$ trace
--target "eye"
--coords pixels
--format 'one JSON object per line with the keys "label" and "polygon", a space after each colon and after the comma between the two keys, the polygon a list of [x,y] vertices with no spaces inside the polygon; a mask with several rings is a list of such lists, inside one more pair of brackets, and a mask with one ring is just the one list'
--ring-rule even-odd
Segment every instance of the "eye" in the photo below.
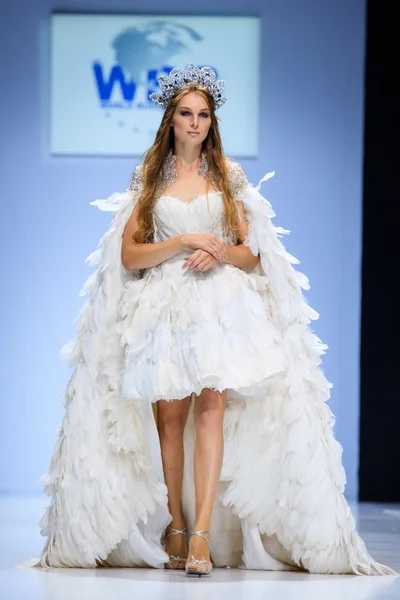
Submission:
{"label": "eye", "polygon": [[[183,116],[187,116],[191,114],[190,111],[185,110],[181,110],[183,111],[180,111],[180,115]],[[209,116],[209,114],[205,112],[201,112],[203,113],[200,113],[200,116],[204,118],[208,118]]]}

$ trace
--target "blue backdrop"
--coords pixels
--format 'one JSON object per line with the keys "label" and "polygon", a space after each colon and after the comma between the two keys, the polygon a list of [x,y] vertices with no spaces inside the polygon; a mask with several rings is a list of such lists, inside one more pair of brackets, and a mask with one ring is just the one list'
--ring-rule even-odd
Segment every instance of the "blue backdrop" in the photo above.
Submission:
{"label": "blue backdrop", "polygon": [[[1,230],[3,281],[1,300],[1,380],[0,489],[7,492],[43,490],[36,480],[47,468],[63,412],[60,399],[71,372],[59,357],[60,347],[74,336],[74,320],[84,300],[77,295],[90,271],[83,263],[109,224],[109,216],[88,205],[90,201],[124,189],[136,161],[126,158],[66,158],[49,156],[49,14],[60,5],[52,0],[20,0],[0,7],[2,109],[0,113],[2,209]],[[261,188],[277,213],[274,223],[293,231],[285,240],[287,249],[301,260],[299,268],[309,276],[312,287],[306,298],[322,316],[313,329],[330,348],[324,362],[324,372],[334,384],[330,406],[338,420],[334,432],[344,448],[344,463],[348,478],[346,496],[353,500],[357,493],[359,402],[359,350],[364,54],[365,0],[246,0],[246,14],[262,16],[262,65],[260,154],[258,160],[241,161],[250,180],[255,184],[267,171],[276,170],[276,177]],[[166,13],[162,0],[139,2],[128,0],[77,0],[62,6],[72,10]],[[243,0],[202,0],[200,10],[182,0],[169,0],[168,10],[175,14],[243,14]]]}

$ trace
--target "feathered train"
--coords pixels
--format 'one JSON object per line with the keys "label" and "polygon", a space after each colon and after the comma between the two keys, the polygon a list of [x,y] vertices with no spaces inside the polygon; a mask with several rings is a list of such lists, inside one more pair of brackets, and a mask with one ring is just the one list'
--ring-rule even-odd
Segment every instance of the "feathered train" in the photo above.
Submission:
{"label": "feathered train", "polygon": [[[310,328],[310,321],[319,317],[303,298],[302,289],[308,289],[308,279],[292,267],[299,261],[286,252],[279,238],[285,231],[271,224],[274,213],[268,201],[246,179],[240,165],[230,162],[230,176],[235,200],[244,204],[249,233],[245,241],[254,255],[260,254],[260,263],[249,273],[279,334],[288,366],[285,377],[272,380],[267,397],[247,402],[238,399],[227,404],[224,423],[225,447],[219,494],[212,520],[211,556],[216,566],[228,565],[256,569],[304,569],[312,573],[350,573],[370,575],[396,574],[391,569],[372,560],[355,529],[355,522],[344,496],[345,476],[341,461],[342,449],[332,434],[333,417],[327,404],[331,387],[320,369],[321,356],[326,348]],[[63,356],[68,359],[73,372],[64,396],[65,415],[48,474],[43,479],[51,503],[41,521],[42,534],[48,538],[40,558],[33,565],[47,567],[146,566],[161,567],[168,559],[160,540],[164,530],[171,519],[167,504],[167,490],[164,484],[157,431],[151,405],[135,404],[121,394],[121,376],[126,352],[119,333],[123,324],[121,303],[127,283],[134,278],[139,289],[142,280],[139,272],[127,272],[121,264],[121,240],[126,223],[141,192],[140,173],[137,169],[132,189],[91,204],[114,213],[111,226],[86,262],[96,267],[81,291],[88,296],[79,314],[75,339],[63,348]],[[194,525],[194,497],[192,465],[194,430],[191,413],[185,432],[185,459],[183,493],[183,508],[188,527]]]}

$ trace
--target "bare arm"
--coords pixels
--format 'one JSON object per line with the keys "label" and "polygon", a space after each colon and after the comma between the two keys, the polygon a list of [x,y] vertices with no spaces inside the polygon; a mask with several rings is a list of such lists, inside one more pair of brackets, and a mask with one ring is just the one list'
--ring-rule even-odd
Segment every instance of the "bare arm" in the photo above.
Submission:
{"label": "bare arm", "polygon": [[138,230],[139,226],[137,218],[138,210],[138,205],[136,205],[126,225],[122,239],[121,256],[122,263],[125,269],[129,271],[139,269],[153,267],[183,251],[184,247],[183,243],[182,236],[177,236],[161,242],[151,243],[137,243],[132,238],[133,234]]}
{"label": "bare arm", "polygon": [[[234,265],[240,268],[254,268],[260,260],[260,255],[254,256],[249,247],[242,243],[239,245],[233,246],[225,246],[226,259],[222,262]],[[239,238],[242,242],[248,234],[248,225],[245,216],[245,211],[243,202],[237,200],[237,204],[240,216],[238,224],[239,228]]]}
{"label": "bare arm", "polygon": [[121,260],[124,267],[127,271],[139,269],[145,269],[154,267],[168,259],[185,250],[189,250],[201,248],[209,252],[218,259],[222,259],[224,251],[224,243],[214,235],[208,234],[182,234],[161,242],[150,243],[136,242],[132,239],[133,234],[138,230],[139,226],[137,218],[138,210],[138,205],[136,205],[126,225],[123,236],[121,250]]}

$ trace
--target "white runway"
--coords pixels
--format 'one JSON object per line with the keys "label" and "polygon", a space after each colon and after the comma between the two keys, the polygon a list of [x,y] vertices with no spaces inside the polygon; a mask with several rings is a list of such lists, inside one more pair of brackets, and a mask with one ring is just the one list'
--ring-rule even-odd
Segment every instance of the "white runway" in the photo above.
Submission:
{"label": "white runway", "polygon": [[[43,496],[0,496],[0,596],[2,600],[183,600],[298,600],[400,600],[400,577],[321,576],[293,573],[281,573],[250,571],[234,569],[216,569],[209,578],[188,578],[184,573],[150,569],[51,569],[47,570],[20,568],[13,565],[31,557],[39,556],[44,539],[39,535],[38,522],[49,499]],[[357,519],[358,529],[372,555],[380,562],[387,564],[400,572],[400,505],[383,505],[363,504],[351,507]]]}

